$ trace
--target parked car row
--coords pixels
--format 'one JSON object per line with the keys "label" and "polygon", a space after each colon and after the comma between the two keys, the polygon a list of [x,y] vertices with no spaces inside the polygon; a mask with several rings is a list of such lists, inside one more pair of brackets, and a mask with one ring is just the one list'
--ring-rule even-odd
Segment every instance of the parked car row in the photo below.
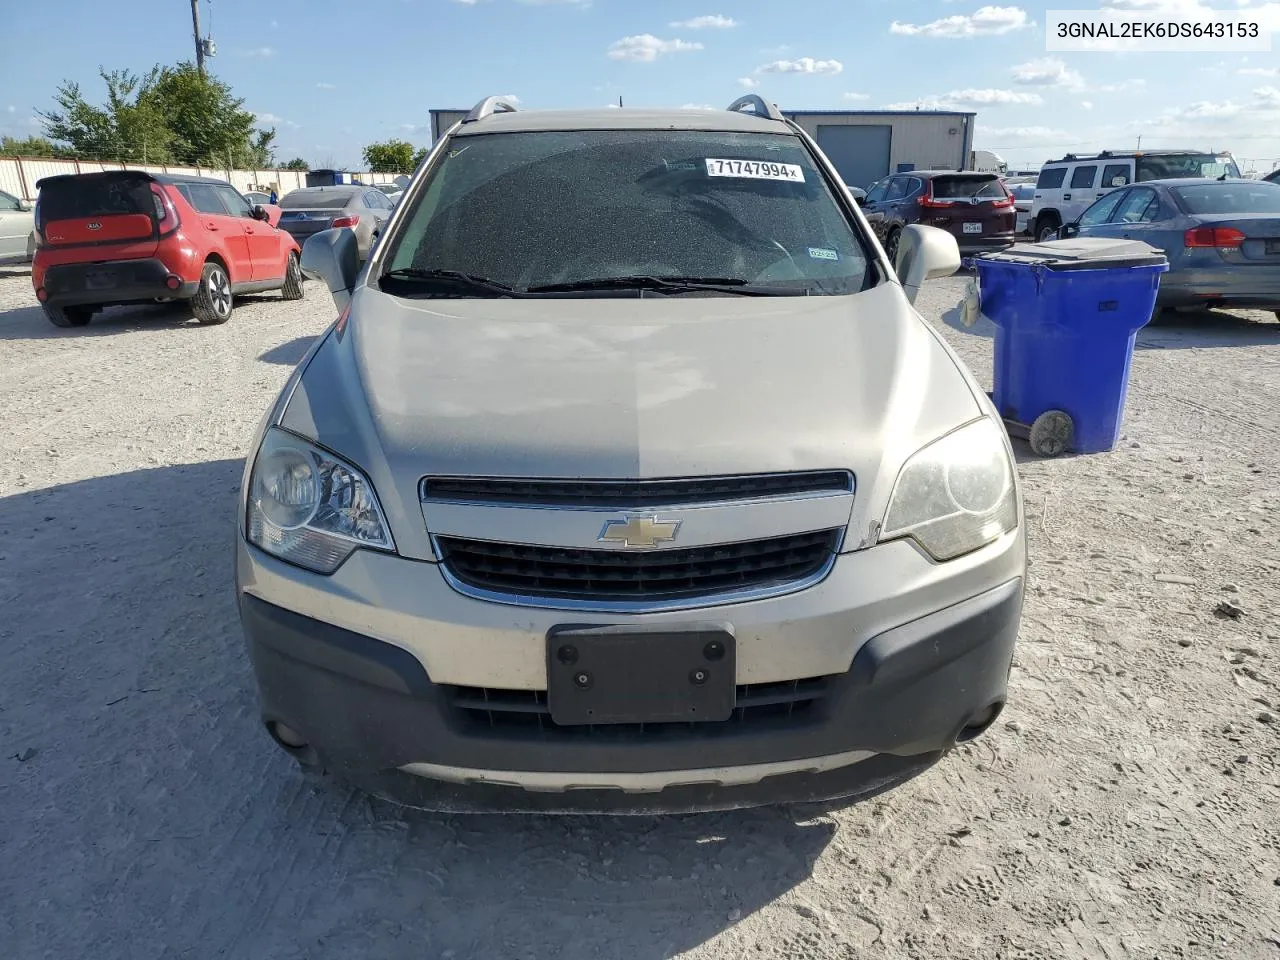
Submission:
{"label": "parked car row", "polygon": [[1230,307],[1274,310],[1280,318],[1280,183],[1247,179],[1219,179],[1215,177],[1149,180],[1107,193],[1054,235],[1063,239],[1078,236],[1140,240],[1165,252],[1170,269],[1161,280],[1157,305],[1165,309]]}

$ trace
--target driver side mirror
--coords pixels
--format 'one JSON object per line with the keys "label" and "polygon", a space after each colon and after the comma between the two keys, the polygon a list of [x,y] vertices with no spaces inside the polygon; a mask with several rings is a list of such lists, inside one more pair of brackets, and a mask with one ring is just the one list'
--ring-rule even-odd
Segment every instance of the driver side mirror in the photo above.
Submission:
{"label": "driver side mirror", "polygon": [[331,293],[339,312],[345,309],[350,301],[360,269],[357,239],[353,230],[345,227],[336,229],[332,228],[316,233],[307,239],[302,249],[301,266],[303,272],[307,277],[324,282]]}
{"label": "driver side mirror", "polygon": [[33,205],[30,201],[23,199],[18,199],[17,204],[17,210],[23,212],[28,212],[33,209]]}
{"label": "driver side mirror", "polygon": [[866,205],[866,192],[860,188],[852,187],[848,187],[847,189],[854,202],[860,206]]}
{"label": "driver side mirror", "polygon": [[924,281],[953,275],[961,267],[961,259],[957,241],[954,235],[942,229],[912,223],[904,229],[900,238],[895,269],[909,301],[914,304]]}
{"label": "driver side mirror", "polygon": [[1080,229],[1080,223],[1077,221],[1060,226],[1057,232],[1056,238],[1060,240],[1070,239],[1079,235]]}

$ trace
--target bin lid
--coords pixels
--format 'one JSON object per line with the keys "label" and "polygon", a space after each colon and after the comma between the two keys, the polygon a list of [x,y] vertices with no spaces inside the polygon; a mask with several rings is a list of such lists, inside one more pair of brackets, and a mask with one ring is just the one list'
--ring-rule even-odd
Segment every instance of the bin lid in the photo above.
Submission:
{"label": "bin lid", "polygon": [[1070,239],[1033,243],[1016,244],[1000,252],[980,254],[974,259],[1024,264],[1028,266],[1041,265],[1050,270],[1112,269],[1129,267],[1163,265],[1168,261],[1163,251],[1141,241],[1095,237],[1075,237]]}

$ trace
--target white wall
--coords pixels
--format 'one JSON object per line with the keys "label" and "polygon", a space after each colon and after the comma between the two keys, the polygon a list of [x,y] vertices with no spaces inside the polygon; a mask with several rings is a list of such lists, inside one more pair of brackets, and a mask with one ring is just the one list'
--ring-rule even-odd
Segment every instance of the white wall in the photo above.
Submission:
{"label": "white wall", "polygon": [[[32,158],[0,157],[0,189],[12,195],[29,200],[36,199],[36,184],[40,179],[54,175],[99,172],[111,170],[130,169],[159,174],[183,174],[205,176],[227,180],[243,193],[256,185],[269,188],[274,186],[280,196],[293,189],[305,186],[306,172],[276,169],[256,170],[229,170],[222,168],[187,167],[168,165],[153,165]],[[398,174],[351,171],[366,184],[388,183],[393,181]]]}

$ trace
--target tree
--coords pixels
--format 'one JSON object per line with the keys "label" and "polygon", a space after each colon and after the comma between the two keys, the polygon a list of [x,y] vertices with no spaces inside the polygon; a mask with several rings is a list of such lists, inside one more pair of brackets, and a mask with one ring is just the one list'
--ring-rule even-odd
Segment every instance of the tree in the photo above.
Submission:
{"label": "tree", "polygon": [[430,152],[430,148],[426,148],[424,147],[417,151],[412,158],[412,169],[415,170]]}
{"label": "tree", "polygon": [[365,147],[363,153],[365,161],[372,172],[402,173],[413,169],[414,148],[409,142],[400,140],[389,140],[384,142],[371,144]]}
{"label": "tree", "polygon": [[305,160],[299,157],[295,157],[283,165],[282,169],[297,171],[306,171],[310,169],[309,163]]}
{"label": "tree", "polygon": [[202,75],[192,63],[184,62],[174,66],[155,66],[142,77],[125,70],[98,70],[107,90],[106,102],[99,107],[89,103],[77,83],[65,82],[56,90],[54,111],[38,111],[47,137],[74,156],[93,159],[114,159],[137,162],[196,164],[248,168],[269,167],[273,161],[274,129],[258,129],[255,115],[243,108],[243,99],[234,96],[228,84],[210,75]]}
{"label": "tree", "polygon": [[7,135],[0,138],[0,155],[46,158],[53,158],[62,157],[67,155],[65,150],[56,146],[49,140],[43,137],[31,136],[19,139]]}
{"label": "tree", "polygon": [[127,70],[107,71],[100,67],[99,74],[106,87],[107,99],[103,106],[92,105],[84,97],[78,84],[66,82],[59,87],[54,99],[58,109],[37,112],[49,140],[67,145],[72,156],[91,159],[116,159],[143,162],[166,162],[172,159],[170,144],[174,138],[159,105],[149,99],[148,92],[160,73],[158,67],[141,77]]}

